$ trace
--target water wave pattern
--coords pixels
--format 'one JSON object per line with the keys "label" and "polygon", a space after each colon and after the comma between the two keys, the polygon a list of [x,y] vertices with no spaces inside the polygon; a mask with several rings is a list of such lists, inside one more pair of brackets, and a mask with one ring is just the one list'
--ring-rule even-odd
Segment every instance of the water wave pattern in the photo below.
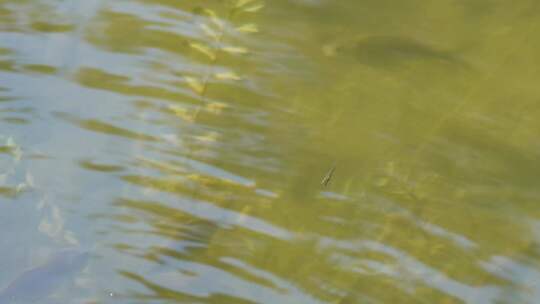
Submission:
{"label": "water wave pattern", "polygon": [[[534,303],[539,296],[538,171],[537,71],[531,67],[540,44],[530,35],[538,24],[533,0],[507,4],[484,1],[443,1],[427,5],[419,0],[405,2],[359,1],[229,0],[183,1],[159,0],[77,1],[29,0],[0,2],[0,164],[4,169],[0,174],[0,245],[8,250],[0,252],[0,286],[7,286],[20,270],[36,264],[41,252],[70,243],[94,249],[88,267],[74,278],[54,269],[58,277],[73,279],[78,288],[46,296],[56,302],[185,303]],[[321,179],[335,161],[336,168],[331,181],[321,187]],[[448,32],[448,23],[460,36]]]}

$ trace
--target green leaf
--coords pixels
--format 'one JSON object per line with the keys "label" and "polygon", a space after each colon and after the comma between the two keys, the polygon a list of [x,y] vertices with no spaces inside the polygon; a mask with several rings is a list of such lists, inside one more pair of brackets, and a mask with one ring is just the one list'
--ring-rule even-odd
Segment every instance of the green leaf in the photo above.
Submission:
{"label": "green leaf", "polygon": [[205,24],[201,24],[200,27],[203,32],[209,37],[216,41],[219,39],[219,34],[207,25]]}
{"label": "green leaf", "polygon": [[260,3],[258,4],[254,4],[254,5],[243,8],[244,13],[245,12],[254,13],[260,10],[265,7],[264,3]]}
{"label": "green leaf", "polygon": [[228,72],[215,73],[214,76],[216,79],[223,80],[230,80],[237,81],[243,79],[235,73],[230,71]]}
{"label": "green leaf", "polygon": [[205,110],[211,113],[216,114],[220,114],[222,113],[224,109],[228,108],[228,105],[224,103],[220,102],[211,102],[205,106]]}
{"label": "green leaf", "polygon": [[176,105],[170,105],[169,108],[176,116],[187,122],[195,122],[196,112],[189,111],[189,110],[180,106]]}
{"label": "green leaf", "polygon": [[201,94],[204,92],[204,83],[200,81],[200,80],[194,77],[186,76],[184,76],[184,78],[189,87],[195,91],[196,93]]}
{"label": "green leaf", "polygon": [[258,27],[257,25],[253,23],[248,23],[250,24],[245,24],[236,28],[238,30],[236,31],[247,33],[255,33],[259,31]]}
{"label": "green leaf", "polygon": [[240,8],[238,7],[242,7],[255,1],[256,0],[237,0],[235,7]]}
{"label": "green leaf", "polygon": [[223,27],[223,23],[222,21],[214,11],[209,9],[204,9],[203,12],[207,15],[211,22],[215,25],[221,30],[225,27]]}
{"label": "green leaf", "polygon": [[214,60],[216,57],[216,56],[213,50],[209,47],[200,43],[192,42],[191,44],[190,42],[190,47],[194,49],[207,56],[210,60]]}
{"label": "green leaf", "polygon": [[248,53],[248,51],[247,49],[243,47],[227,46],[226,47],[222,47],[221,50],[223,50],[225,52],[232,54],[236,54],[241,55],[239,54],[244,54]]}

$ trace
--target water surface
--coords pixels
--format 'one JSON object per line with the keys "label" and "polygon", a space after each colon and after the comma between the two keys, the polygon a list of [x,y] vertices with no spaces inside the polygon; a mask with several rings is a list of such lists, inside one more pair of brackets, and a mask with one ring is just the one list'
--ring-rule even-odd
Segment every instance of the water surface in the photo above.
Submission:
{"label": "water surface", "polygon": [[[50,254],[69,246],[94,248],[84,271],[74,271],[78,267],[55,268],[57,277],[68,277],[74,287],[43,294],[43,302],[61,299],[66,303],[535,303],[540,296],[540,193],[536,184],[540,177],[538,86],[540,8],[536,1],[448,0],[426,1],[348,0],[205,1],[129,0],[0,0],[0,249],[0,287],[2,291],[26,270],[42,264]],[[323,181],[334,165],[330,180]]]}

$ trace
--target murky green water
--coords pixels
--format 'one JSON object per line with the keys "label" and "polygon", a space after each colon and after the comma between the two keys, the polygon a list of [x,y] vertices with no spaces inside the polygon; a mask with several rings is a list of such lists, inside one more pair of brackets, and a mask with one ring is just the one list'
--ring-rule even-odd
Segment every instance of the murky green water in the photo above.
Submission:
{"label": "murky green water", "polygon": [[[184,1],[162,0],[0,0],[0,290],[15,290],[26,296],[2,301],[9,303],[537,303],[540,298],[540,136],[540,37],[540,8],[538,1],[456,0],[419,1],[359,0],[284,0]],[[69,263],[55,257],[66,247],[90,253],[88,263]]]}

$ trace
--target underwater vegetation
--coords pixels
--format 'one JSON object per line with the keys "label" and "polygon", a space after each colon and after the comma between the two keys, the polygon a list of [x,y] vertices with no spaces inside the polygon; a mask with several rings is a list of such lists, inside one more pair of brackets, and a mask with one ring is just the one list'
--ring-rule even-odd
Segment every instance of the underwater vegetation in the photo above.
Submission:
{"label": "underwater vegetation", "polygon": [[[256,13],[264,7],[264,2],[257,0],[238,0],[234,1],[226,1],[227,9],[227,14],[224,16],[220,16],[214,10],[204,7],[196,7],[193,12],[201,17],[195,19],[199,28],[204,35],[205,40],[195,40],[188,43],[193,50],[205,59],[207,67],[206,70],[199,74],[189,75],[184,75],[184,79],[187,85],[197,94],[202,97],[206,96],[209,84],[213,81],[226,81],[233,82],[242,80],[242,76],[235,72],[233,68],[219,68],[220,59],[224,56],[242,56],[247,54],[251,51],[244,46],[228,43],[228,38],[236,36],[257,33],[259,29],[256,23],[250,22],[239,24],[234,24],[240,19],[246,19],[246,15],[252,15]],[[190,120],[195,120],[198,113],[202,107],[198,107],[194,114],[190,117],[186,117]]]}
{"label": "underwater vegetation", "polygon": [[[143,302],[146,297],[172,301],[182,299],[181,292],[160,287],[152,279],[164,270],[162,263],[172,258],[188,260],[197,256],[204,257],[208,246],[218,239],[225,225],[241,225],[252,220],[247,214],[251,207],[245,206],[239,212],[234,212],[234,193],[251,193],[254,189],[251,181],[226,172],[217,166],[209,166],[202,161],[205,151],[212,151],[212,147],[221,145],[219,141],[221,132],[211,132],[212,126],[205,125],[209,116],[218,118],[227,110],[230,101],[211,90],[215,87],[217,91],[229,88],[242,87],[243,83],[251,80],[241,72],[241,65],[246,65],[244,59],[249,57],[252,51],[246,41],[246,37],[259,33],[259,27],[255,20],[257,15],[264,7],[264,2],[257,0],[233,0],[196,4],[189,9],[189,17],[184,20],[195,33],[191,36],[186,35],[177,40],[183,57],[189,57],[189,69],[177,69],[171,68],[167,70],[185,96],[167,100],[167,105],[159,110],[177,123],[186,127],[179,132],[188,139],[181,138],[185,146],[180,149],[168,147],[170,155],[176,157],[175,161],[141,157],[136,160],[139,167],[155,170],[160,175],[126,174],[121,178],[126,183],[153,191],[165,192],[174,194],[176,203],[170,205],[158,200],[145,200],[120,197],[115,205],[119,211],[126,208],[153,220],[151,226],[143,233],[164,238],[164,243],[145,249],[125,243],[116,243],[112,246],[118,252],[156,263],[142,278],[129,268],[117,271],[123,277],[150,288],[146,294],[133,292],[127,296]],[[217,215],[228,213],[226,218],[217,218],[212,214],[209,219],[200,211],[214,209]],[[199,132],[198,128],[210,130],[198,135],[191,134],[185,130]],[[182,204],[193,204],[188,213],[181,208]],[[180,272],[168,269],[181,277]]]}

